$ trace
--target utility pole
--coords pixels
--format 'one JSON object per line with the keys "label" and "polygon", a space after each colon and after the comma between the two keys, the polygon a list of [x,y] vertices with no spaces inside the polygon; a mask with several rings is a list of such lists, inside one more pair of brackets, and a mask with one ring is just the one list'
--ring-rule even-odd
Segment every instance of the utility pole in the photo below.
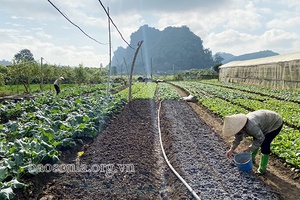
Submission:
{"label": "utility pole", "polygon": [[108,77],[108,81],[107,86],[106,95],[108,98],[108,93],[110,89],[111,75],[111,37],[110,22],[109,11],[109,7],[107,7],[108,17],[108,23],[109,39],[109,64]]}
{"label": "utility pole", "polygon": [[40,88],[43,93],[43,88],[44,90],[43,85],[43,57],[41,57],[41,83]]}
{"label": "utility pole", "polygon": [[121,73],[120,71],[121,75],[121,79],[122,77],[122,68],[123,64],[122,63],[120,67]]}
{"label": "utility pole", "polygon": [[173,63],[173,78],[175,78],[175,67]]}
{"label": "utility pole", "polygon": [[150,68],[151,72],[151,79],[152,81],[153,69],[153,57],[151,57],[151,70]]}
{"label": "utility pole", "polygon": [[127,74],[128,76],[129,74],[127,64],[125,58],[123,56],[123,59],[124,61]]}

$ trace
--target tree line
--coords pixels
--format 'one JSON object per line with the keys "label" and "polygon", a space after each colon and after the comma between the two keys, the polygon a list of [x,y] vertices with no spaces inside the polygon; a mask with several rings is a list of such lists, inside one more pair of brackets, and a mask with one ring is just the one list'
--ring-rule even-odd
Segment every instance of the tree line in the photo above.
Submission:
{"label": "tree line", "polygon": [[64,83],[75,84],[81,85],[82,84],[95,84],[102,83],[106,81],[108,76],[108,69],[104,68],[92,68],[86,67],[81,64],[77,67],[63,66],[54,65],[46,63],[43,63],[43,58],[39,61],[35,60],[32,53],[28,49],[24,49],[14,55],[13,64],[6,66],[0,65],[0,86],[7,85],[23,85],[26,92],[30,93],[30,84],[40,84],[41,90],[43,90],[43,84],[52,84],[59,77],[63,76],[65,79]]}

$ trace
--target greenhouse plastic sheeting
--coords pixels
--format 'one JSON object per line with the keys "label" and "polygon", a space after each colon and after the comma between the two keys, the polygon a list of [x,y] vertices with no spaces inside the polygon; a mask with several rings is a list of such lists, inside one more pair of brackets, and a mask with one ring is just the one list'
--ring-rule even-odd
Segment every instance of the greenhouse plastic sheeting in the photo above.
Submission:
{"label": "greenhouse plastic sheeting", "polygon": [[300,88],[300,52],[294,53],[280,55],[257,59],[248,60],[244,61],[236,61],[225,64],[220,67],[219,80],[224,82],[245,83],[283,89],[291,89]]}

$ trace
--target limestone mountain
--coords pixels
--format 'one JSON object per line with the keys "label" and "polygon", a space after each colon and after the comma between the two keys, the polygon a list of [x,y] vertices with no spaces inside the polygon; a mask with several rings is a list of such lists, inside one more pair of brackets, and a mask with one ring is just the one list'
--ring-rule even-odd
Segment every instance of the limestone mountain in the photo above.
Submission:
{"label": "limestone mountain", "polygon": [[[155,28],[149,27],[148,25],[144,25],[135,32],[130,35],[130,45],[134,48],[136,48],[139,41],[144,41],[141,47],[135,64],[134,73],[148,76],[151,74],[171,74],[173,71],[194,69],[207,69],[211,67],[216,63],[213,60],[211,51],[203,47],[203,42],[200,37],[196,35],[186,26],[178,27],[168,27],[161,31]],[[124,75],[129,73],[132,63],[135,51],[136,50],[129,47],[126,48],[120,47],[114,52],[111,65],[116,67],[118,74],[122,74]]]}

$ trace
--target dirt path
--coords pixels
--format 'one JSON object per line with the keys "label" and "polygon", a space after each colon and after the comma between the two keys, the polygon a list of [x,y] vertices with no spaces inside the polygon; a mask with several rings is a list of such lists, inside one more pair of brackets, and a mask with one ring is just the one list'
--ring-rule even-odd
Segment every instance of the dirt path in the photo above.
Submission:
{"label": "dirt path", "polygon": [[165,101],[163,104],[162,116],[163,126],[162,132],[168,136],[172,142],[165,142],[170,145],[169,150],[169,156],[173,165],[177,166],[178,170],[198,195],[202,199],[261,199],[268,200],[281,199],[281,197],[269,187],[268,187],[259,179],[255,173],[239,171],[232,160],[228,160],[224,155],[226,151],[227,146],[223,139],[208,126],[204,122],[185,101]]}

